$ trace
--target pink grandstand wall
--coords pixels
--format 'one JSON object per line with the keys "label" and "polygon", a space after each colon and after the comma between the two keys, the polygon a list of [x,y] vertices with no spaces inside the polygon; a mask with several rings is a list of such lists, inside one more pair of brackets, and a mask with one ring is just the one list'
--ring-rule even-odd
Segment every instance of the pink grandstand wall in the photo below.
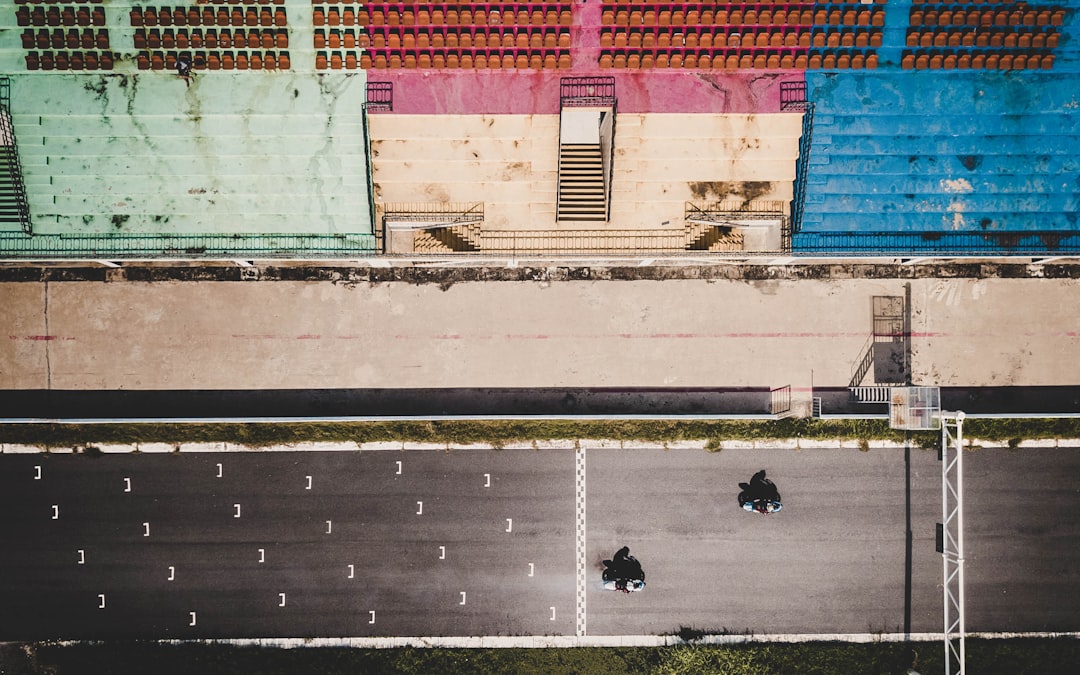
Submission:
{"label": "pink grandstand wall", "polygon": [[[557,114],[559,110],[559,79],[571,73],[555,71],[524,71],[508,77],[497,71],[444,71],[434,75],[428,71],[370,71],[370,81],[391,82],[394,88],[394,114]],[[743,113],[779,112],[780,108],[781,82],[803,81],[803,72],[794,70],[747,73],[716,71],[688,72],[682,71],[620,72],[595,69],[573,71],[573,75],[603,74],[615,77],[619,112]]]}

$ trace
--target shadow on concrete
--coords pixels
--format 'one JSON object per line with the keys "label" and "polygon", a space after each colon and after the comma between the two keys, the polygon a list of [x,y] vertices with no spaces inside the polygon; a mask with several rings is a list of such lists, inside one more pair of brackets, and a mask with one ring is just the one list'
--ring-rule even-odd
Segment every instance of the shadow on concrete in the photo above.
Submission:
{"label": "shadow on concrete", "polygon": [[[961,411],[971,414],[1022,414],[1027,415],[1080,413],[1080,386],[1034,386],[1030,387],[941,387],[941,406],[944,411]],[[815,388],[814,396],[822,399],[822,412],[826,415],[888,415],[888,405],[859,403],[851,400],[847,387]]]}
{"label": "shadow on concrete", "polygon": [[201,418],[387,416],[612,415],[730,415],[741,414],[768,415],[771,397],[768,388],[429,388],[421,389],[348,389],[116,391],[0,391],[1,418]]}

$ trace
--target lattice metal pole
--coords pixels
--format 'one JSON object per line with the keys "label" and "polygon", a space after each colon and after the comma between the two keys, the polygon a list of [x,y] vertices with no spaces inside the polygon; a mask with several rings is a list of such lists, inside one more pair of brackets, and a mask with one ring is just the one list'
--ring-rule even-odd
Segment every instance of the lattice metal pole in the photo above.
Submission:
{"label": "lattice metal pole", "polygon": [[963,478],[962,469],[964,412],[942,413],[942,441],[941,450],[942,472],[942,529],[943,591],[945,675],[956,673],[964,675],[965,671],[964,555],[963,538]]}

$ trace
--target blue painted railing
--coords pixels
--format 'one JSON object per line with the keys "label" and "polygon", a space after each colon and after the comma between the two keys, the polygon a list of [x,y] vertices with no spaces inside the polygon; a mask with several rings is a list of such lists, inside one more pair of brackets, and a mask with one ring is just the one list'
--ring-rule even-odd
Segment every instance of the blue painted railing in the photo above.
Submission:
{"label": "blue painted railing", "polygon": [[809,231],[795,235],[792,254],[806,256],[832,255],[853,256],[963,256],[982,255],[1005,256],[1041,256],[1074,255],[1080,253],[1080,232],[1060,231],[1014,232],[830,232]]}

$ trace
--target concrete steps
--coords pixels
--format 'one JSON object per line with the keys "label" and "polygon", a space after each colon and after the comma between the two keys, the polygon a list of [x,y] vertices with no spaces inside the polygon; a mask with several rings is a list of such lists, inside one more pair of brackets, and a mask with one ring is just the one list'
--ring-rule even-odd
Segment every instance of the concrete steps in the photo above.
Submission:
{"label": "concrete steps", "polygon": [[601,146],[597,144],[564,144],[560,146],[559,179],[557,216],[559,221],[574,221],[603,222],[607,220],[607,198],[604,179]]}

